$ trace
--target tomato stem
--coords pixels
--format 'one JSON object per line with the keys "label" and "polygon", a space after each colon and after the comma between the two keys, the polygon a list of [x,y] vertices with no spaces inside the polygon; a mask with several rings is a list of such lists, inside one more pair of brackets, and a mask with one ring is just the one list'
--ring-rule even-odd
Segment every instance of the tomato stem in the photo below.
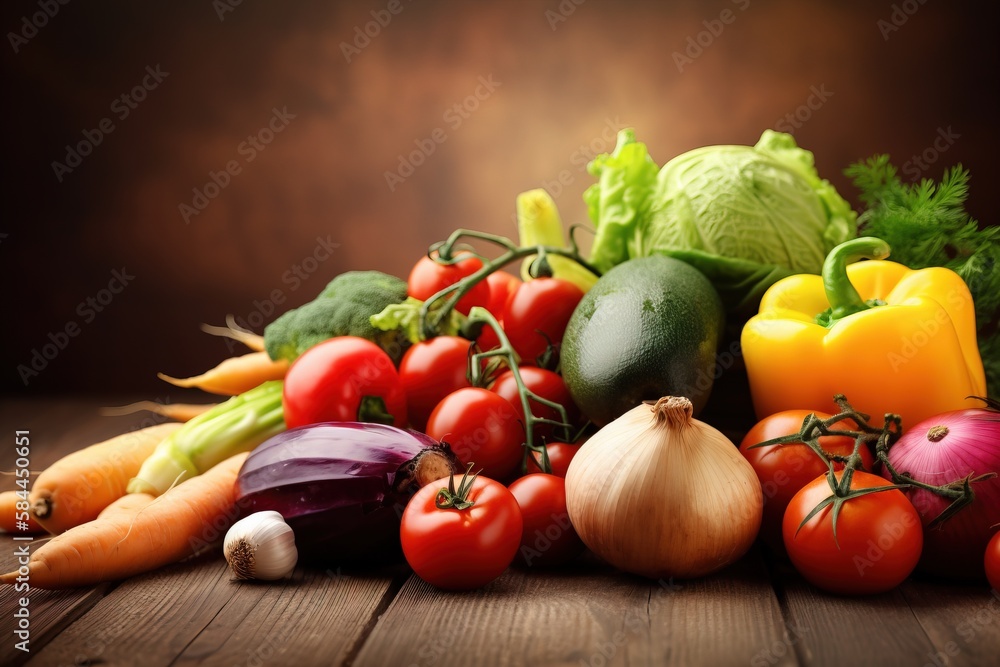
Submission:
{"label": "tomato stem", "polygon": [[461,511],[471,508],[475,502],[467,498],[479,473],[470,476],[470,473],[474,464],[470,462],[467,467],[457,490],[455,488],[454,473],[450,473],[448,487],[439,490],[435,498],[435,506],[439,509],[455,509]]}
{"label": "tomato stem", "polygon": [[[575,241],[571,238],[569,248],[540,245],[520,247],[506,237],[473,230],[457,229],[446,240],[432,244],[427,255],[443,265],[453,264],[469,257],[454,252],[463,238],[478,239],[501,247],[506,251],[492,260],[474,252],[472,253],[483,261],[483,266],[475,272],[444,288],[427,299],[420,310],[420,329],[422,338],[435,337],[439,324],[446,319],[462,297],[488,276],[513,262],[536,254],[539,258],[536,262],[545,262],[546,255],[556,255],[571,259],[596,276],[601,276],[600,271],[581,256]],[[446,299],[443,305],[432,313],[431,306],[441,299]]]}
{"label": "tomato stem", "polygon": [[[558,403],[547,399],[530,390],[524,382],[520,372],[518,356],[501,326],[493,315],[483,307],[475,307],[469,312],[468,326],[480,325],[492,327],[499,342],[499,347],[472,355],[469,368],[470,379],[474,387],[479,382],[482,374],[482,361],[503,358],[507,365],[516,384],[524,417],[525,438],[522,471],[527,472],[528,457],[535,453],[540,454],[539,466],[542,472],[551,473],[551,467],[544,443],[536,443],[536,426],[543,424],[553,425],[562,429],[567,442],[571,435],[571,429],[565,407]],[[558,420],[537,417],[532,411],[532,402],[554,409],[559,416]]]}
{"label": "tomato stem", "polygon": [[[885,413],[883,427],[877,428],[869,424],[870,416],[854,409],[844,395],[838,394],[833,398],[840,409],[839,413],[823,421],[814,414],[806,416],[799,432],[755,444],[751,448],[797,443],[804,444],[814,451],[828,466],[827,476],[832,493],[806,516],[799,528],[825,507],[833,505],[834,516],[833,523],[834,536],[836,541],[836,518],[843,503],[852,498],[881,490],[918,488],[951,500],[950,504],[927,525],[929,529],[946,521],[975,500],[975,493],[971,484],[997,477],[996,473],[989,473],[975,477],[971,475],[940,486],[931,485],[914,479],[906,472],[898,472],[889,461],[888,452],[902,434],[900,415]],[[861,466],[860,447],[869,445],[873,447],[876,459],[889,474],[892,485],[875,489],[852,490],[851,483],[854,471]],[[831,456],[822,449],[818,438],[831,435],[845,436],[855,438],[854,452],[848,457]],[[855,421],[858,431],[832,427],[844,419]],[[840,480],[836,480],[834,461],[844,463],[844,469]]]}

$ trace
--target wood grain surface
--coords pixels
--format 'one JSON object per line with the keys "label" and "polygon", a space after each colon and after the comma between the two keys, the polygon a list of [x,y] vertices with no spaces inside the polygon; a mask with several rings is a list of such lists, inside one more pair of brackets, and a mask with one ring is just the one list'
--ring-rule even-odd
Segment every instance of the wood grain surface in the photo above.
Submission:
{"label": "wood grain surface", "polygon": [[[19,595],[10,587],[0,590],[0,665],[61,665],[355,665],[359,666],[544,665],[603,667],[613,665],[749,665],[753,667],[824,665],[993,666],[1000,651],[1000,594],[983,586],[954,586],[914,579],[886,595],[860,598],[832,597],[809,586],[788,564],[756,548],[724,572],[700,580],[654,582],[617,572],[590,554],[558,572],[513,568],[483,590],[460,594],[440,592],[411,574],[405,566],[351,571],[299,566],[289,580],[275,584],[231,581],[222,555],[212,553],[124,581],[69,591],[30,591],[30,655],[15,649],[13,632]],[[128,402],[92,398],[37,401],[6,400],[0,403],[0,424],[9,432],[31,430],[33,469],[40,469],[70,451],[151,422],[142,415],[115,419],[98,416],[98,406]],[[16,566],[14,539],[0,534],[0,567]],[[13,445],[0,452],[0,467],[14,469]]]}

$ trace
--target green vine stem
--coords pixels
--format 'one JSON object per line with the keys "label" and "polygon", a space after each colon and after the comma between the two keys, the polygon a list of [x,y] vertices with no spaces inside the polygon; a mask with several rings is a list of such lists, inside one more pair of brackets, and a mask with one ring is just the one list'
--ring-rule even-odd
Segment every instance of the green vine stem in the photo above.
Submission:
{"label": "green vine stem", "polygon": [[[475,272],[429,297],[420,309],[420,329],[422,338],[431,338],[436,335],[439,324],[449,315],[456,305],[472,288],[491,274],[509,264],[536,254],[535,266],[545,267],[547,255],[562,256],[573,260],[598,277],[601,273],[581,256],[575,242],[571,237],[569,248],[546,246],[519,246],[508,238],[475,230],[457,229],[446,240],[431,245],[428,252],[429,257],[436,251],[438,256],[435,261],[447,265],[456,263],[465,258],[455,250],[466,252],[468,248],[459,242],[464,239],[475,239],[497,245],[505,250],[496,258],[490,259],[476,253],[471,253],[483,260],[483,266]],[[432,306],[442,299],[446,299],[441,308],[432,313]]]}
{"label": "green vine stem", "polygon": [[[824,421],[811,413],[805,418],[799,432],[776,438],[754,445],[750,448],[797,443],[805,444],[826,463],[828,470],[826,474],[832,493],[811,511],[802,521],[800,528],[819,512],[832,504],[833,510],[833,533],[836,541],[836,521],[843,503],[854,497],[892,489],[919,488],[951,500],[950,504],[928,524],[929,529],[939,525],[975,500],[973,483],[996,477],[996,473],[989,473],[975,477],[969,476],[940,486],[936,486],[917,481],[908,474],[896,471],[889,461],[888,452],[902,434],[900,415],[886,413],[881,429],[869,424],[870,416],[855,410],[844,396],[837,394],[834,399],[840,411]],[[864,445],[874,449],[875,459],[884,466],[891,479],[891,485],[862,489],[851,489],[851,482],[854,473],[861,465],[860,451]],[[824,451],[818,440],[824,436],[847,436],[855,439],[854,451],[848,457],[832,455]],[[844,429],[835,425],[846,419],[854,421],[858,430]],[[845,464],[841,477],[837,481],[834,462]]]}
{"label": "green vine stem", "polygon": [[[517,355],[499,323],[491,313],[482,307],[474,307],[470,310],[467,327],[488,326],[493,329],[500,343],[499,347],[486,351],[476,353],[471,356],[469,367],[469,378],[473,386],[480,386],[482,379],[482,362],[499,357],[505,361],[516,383],[523,412],[525,416],[524,427],[525,431],[524,454],[522,465],[522,472],[527,472],[528,457],[535,453],[540,454],[539,468],[546,473],[551,473],[551,467],[544,443],[535,442],[535,426],[542,424],[549,424],[563,429],[568,442],[571,435],[571,428],[565,408],[560,404],[540,396],[528,389],[521,376]],[[533,413],[531,407],[532,402],[549,407],[557,411],[561,421],[536,417]]]}

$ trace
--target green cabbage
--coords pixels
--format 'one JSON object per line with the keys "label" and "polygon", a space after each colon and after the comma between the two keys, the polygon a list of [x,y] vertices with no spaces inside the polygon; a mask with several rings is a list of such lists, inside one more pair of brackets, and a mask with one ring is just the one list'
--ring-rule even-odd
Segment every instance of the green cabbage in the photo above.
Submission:
{"label": "green cabbage", "polygon": [[811,152],[798,148],[792,135],[766,130],[756,146],[708,146],[684,153],[658,168],[643,144],[636,141],[633,130],[621,130],[614,153],[599,156],[588,165],[588,171],[599,180],[583,194],[590,216],[597,228],[590,261],[603,271],[630,258],[662,253],[685,261],[702,271],[714,284],[729,312],[745,317],[755,312],[764,291],[778,279],[796,273],[820,273],[827,251],[856,235],[856,214],[829,182],[818,177]]}

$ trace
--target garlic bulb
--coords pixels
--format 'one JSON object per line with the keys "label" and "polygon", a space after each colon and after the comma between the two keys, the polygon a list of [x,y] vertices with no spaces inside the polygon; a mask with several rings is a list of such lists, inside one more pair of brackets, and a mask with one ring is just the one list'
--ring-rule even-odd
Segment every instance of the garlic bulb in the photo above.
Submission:
{"label": "garlic bulb", "polygon": [[711,426],[692,418],[693,405],[687,398],[664,397],[654,403],[638,405],[600,430],[584,444],[572,460],[566,476],[567,509],[572,524],[589,549],[621,570],[653,578],[701,576],[717,570],[743,556],[758,534],[762,513],[762,490],[754,470],[731,441]]}
{"label": "garlic bulb", "polygon": [[224,544],[224,554],[236,579],[276,580],[289,576],[294,569],[297,559],[297,551],[292,530],[285,522],[281,514],[276,511],[262,511],[250,515],[236,522],[227,533]]}

